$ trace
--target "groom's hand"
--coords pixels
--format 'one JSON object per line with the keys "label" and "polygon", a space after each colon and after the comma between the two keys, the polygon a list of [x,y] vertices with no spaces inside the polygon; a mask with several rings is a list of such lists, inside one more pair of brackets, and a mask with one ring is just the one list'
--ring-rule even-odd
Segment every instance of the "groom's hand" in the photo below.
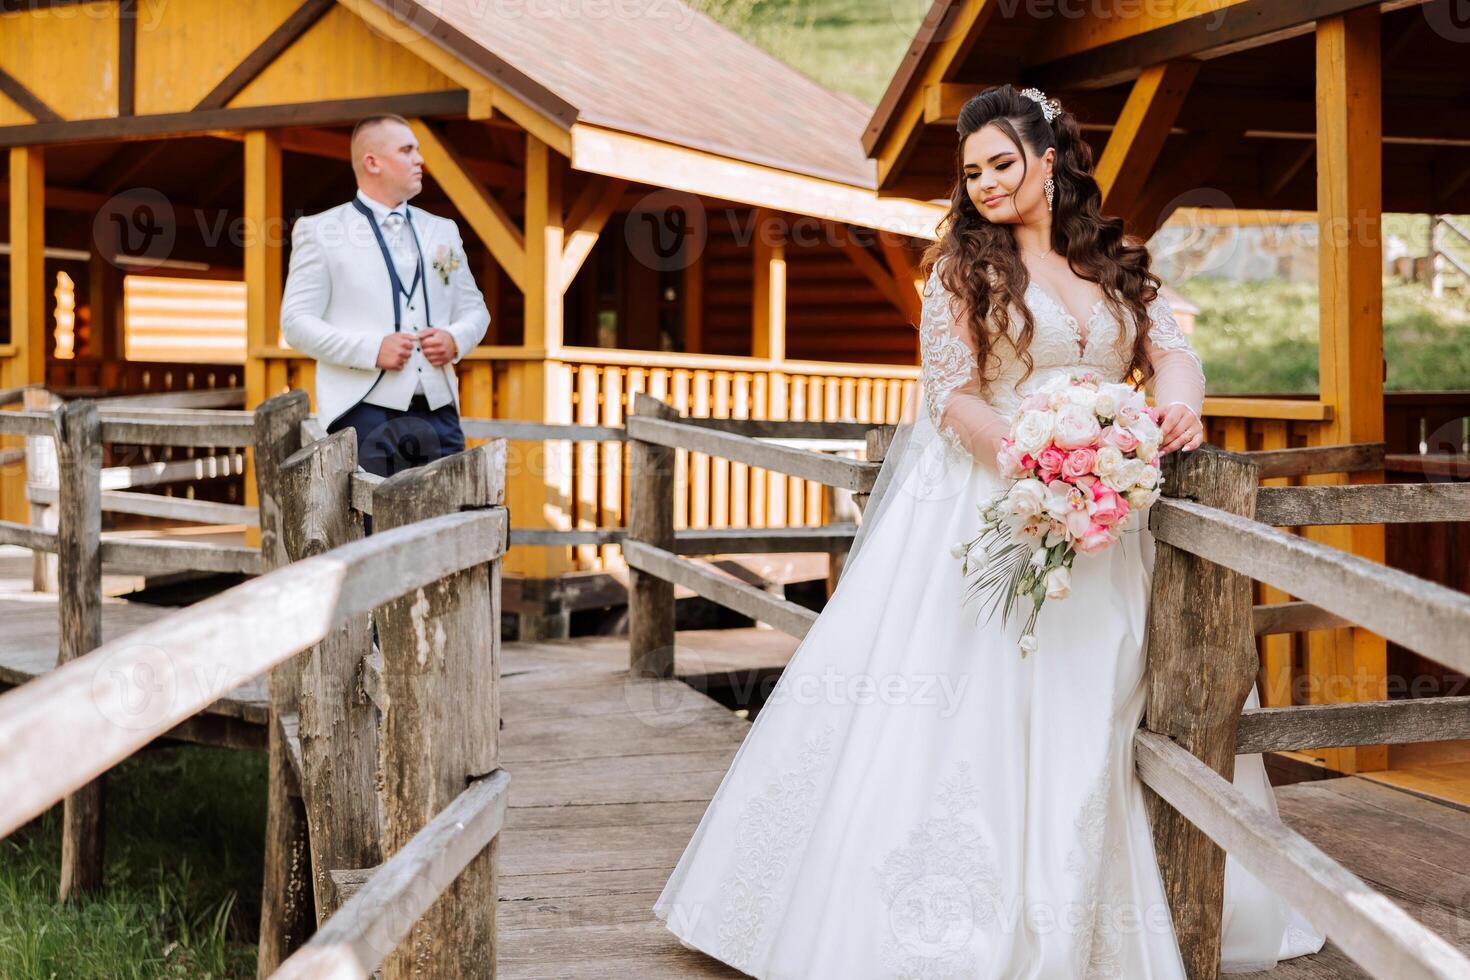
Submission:
{"label": "groom's hand", "polygon": [[429,363],[434,366],[442,366],[451,362],[457,353],[457,345],[452,335],[448,331],[430,327],[418,332],[419,345]]}
{"label": "groom's hand", "polygon": [[397,332],[384,336],[375,365],[381,370],[401,370],[407,363],[414,348],[414,337],[406,333]]}

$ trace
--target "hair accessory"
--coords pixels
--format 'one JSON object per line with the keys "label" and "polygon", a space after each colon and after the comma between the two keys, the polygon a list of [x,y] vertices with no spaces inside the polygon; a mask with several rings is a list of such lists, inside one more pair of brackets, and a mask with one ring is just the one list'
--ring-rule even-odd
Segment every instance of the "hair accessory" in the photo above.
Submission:
{"label": "hair accessory", "polygon": [[1020,90],[1020,95],[1030,98],[1041,106],[1044,118],[1050,124],[1062,110],[1060,103],[1055,99],[1047,97],[1043,92],[1033,86]]}

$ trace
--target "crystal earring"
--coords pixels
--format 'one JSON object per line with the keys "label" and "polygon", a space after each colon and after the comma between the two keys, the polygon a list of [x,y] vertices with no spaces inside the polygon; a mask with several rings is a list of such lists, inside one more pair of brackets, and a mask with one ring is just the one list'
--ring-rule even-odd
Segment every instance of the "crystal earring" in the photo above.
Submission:
{"label": "crystal earring", "polygon": [[1049,175],[1045,178],[1044,187],[1049,212],[1053,210],[1053,201],[1055,186],[1052,176]]}

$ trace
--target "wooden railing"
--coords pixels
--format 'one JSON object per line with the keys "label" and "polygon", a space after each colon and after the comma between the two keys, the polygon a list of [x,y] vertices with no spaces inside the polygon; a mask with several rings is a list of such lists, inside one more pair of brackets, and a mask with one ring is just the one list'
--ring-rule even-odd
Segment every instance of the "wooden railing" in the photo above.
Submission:
{"label": "wooden railing", "polygon": [[[61,591],[62,664],[0,697],[0,739],[8,791],[0,796],[0,835],[8,834],[62,798],[77,798],[113,766],[249,678],[271,672],[271,774],[261,971],[288,977],[365,977],[382,964],[384,977],[408,977],[430,960],[438,976],[494,976],[496,837],[504,822],[508,776],[498,765],[499,562],[505,552],[508,522],[503,500],[504,443],[494,442],[376,483],[366,499],[375,516],[375,534],[362,536],[354,440],[350,433],[305,442],[306,396],[298,393],[267,402],[255,414],[262,541],[270,572],[106,644],[100,644],[101,542],[84,527],[101,512],[73,488],[88,482],[62,480],[63,533],[58,538],[69,585]],[[32,425],[55,425],[61,467],[81,467],[75,447],[97,446],[105,425],[88,402],[70,402]],[[94,846],[70,811],[64,823],[63,857]],[[144,679],[168,692],[139,710],[129,700]],[[370,615],[375,622],[379,649],[372,648]],[[452,887],[456,902],[436,901]]]}
{"label": "wooden railing", "polygon": [[[1225,847],[1245,867],[1306,915],[1376,977],[1470,977],[1470,960],[1268,812],[1251,803],[1230,784],[1236,754],[1308,747],[1411,742],[1470,737],[1470,697],[1241,710],[1257,675],[1256,636],[1357,624],[1458,670],[1470,672],[1470,596],[1270,526],[1470,519],[1470,484],[1260,487],[1260,479],[1382,467],[1383,444],[1229,453],[1207,444],[1194,453],[1165,456],[1165,495],[1149,511],[1149,524],[1157,543],[1147,642],[1148,710],[1134,743],[1165,887],[1190,978],[1213,978],[1219,974]],[[711,429],[707,420],[682,418],[664,403],[643,397],[627,423],[633,462],[633,509],[624,549],[630,568],[630,654],[633,673],[665,677],[674,675],[674,584],[802,638],[818,615],[688,560],[672,525],[674,448],[722,456],[866,494],[871,487],[892,430],[873,430],[867,461],[840,460],[762,442],[752,435]],[[1251,590],[1253,578],[1298,597],[1291,602],[1256,605]],[[759,545],[777,551],[774,538]]]}
{"label": "wooden railing", "polygon": [[[1260,478],[1326,470],[1339,471],[1382,466],[1382,446],[1321,447],[1260,454],[1227,453],[1208,445],[1191,455],[1165,457],[1165,494],[1149,512],[1156,551],[1148,635],[1148,709],[1134,746],[1138,771],[1145,784],[1161,871],[1190,977],[1214,978],[1219,970],[1224,850],[1311,920],[1372,975],[1387,977],[1470,977],[1470,959],[1265,810],[1251,803],[1231,785],[1235,754],[1323,746],[1399,743],[1470,737],[1470,698],[1458,697],[1241,710],[1258,671],[1254,639],[1260,633],[1355,624],[1460,671],[1470,670],[1470,596],[1279,529],[1275,526],[1470,520],[1470,485],[1445,483],[1259,487]],[[1251,604],[1252,579],[1290,593],[1297,601],[1263,608]]]}

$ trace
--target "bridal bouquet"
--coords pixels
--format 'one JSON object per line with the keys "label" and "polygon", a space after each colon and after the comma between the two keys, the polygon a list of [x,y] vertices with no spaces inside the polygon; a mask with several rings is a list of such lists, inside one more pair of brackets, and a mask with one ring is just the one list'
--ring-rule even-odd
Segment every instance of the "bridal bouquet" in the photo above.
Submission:
{"label": "bridal bouquet", "polygon": [[1006,622],[1015,603],[1023,597],[1031,600],[1031,612],[1018,646],[1023,657],[1037,649],[1035,622],[1046,599],[1064,599],[1070,591],[1070,573],[1076,555],[1100,552],[1116,542],[1131,511],[1149,506],[1159,497],[1163,480],[1158,465],[1161,410],[1147,406],[1143,394],[1125,384],[1100,382],[1094,373],[1054,378],[1025,399],[996,459],[1002,476],[1015,481],[1005,492],[980,505],[982,524],[977,538],[954,545],[952,553],[963,560],[962,575],[977,573],[968,597],[989,592],[992,618],[998,605]]}

